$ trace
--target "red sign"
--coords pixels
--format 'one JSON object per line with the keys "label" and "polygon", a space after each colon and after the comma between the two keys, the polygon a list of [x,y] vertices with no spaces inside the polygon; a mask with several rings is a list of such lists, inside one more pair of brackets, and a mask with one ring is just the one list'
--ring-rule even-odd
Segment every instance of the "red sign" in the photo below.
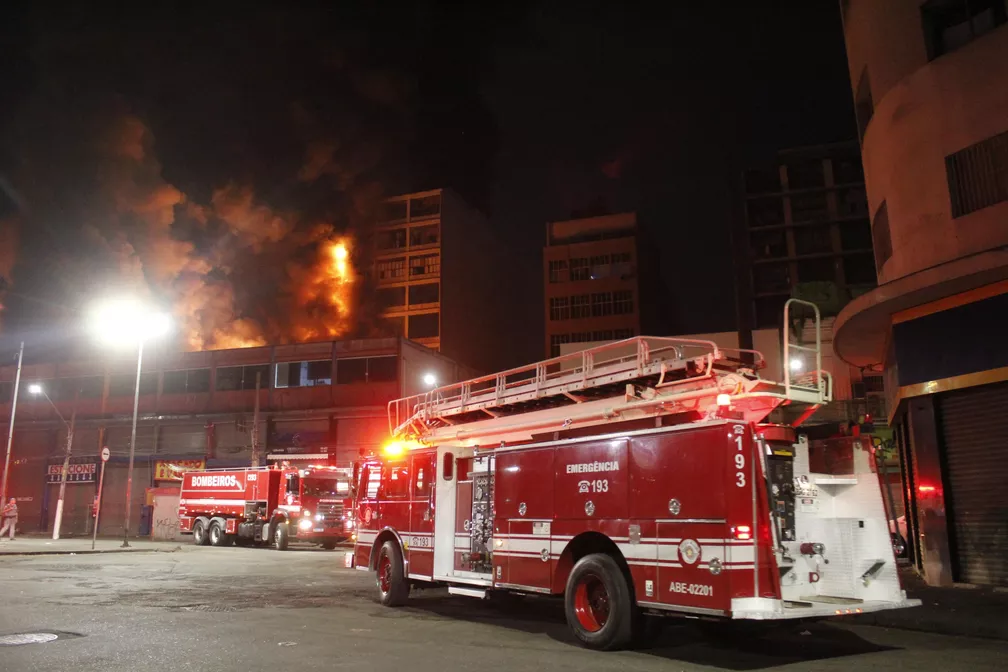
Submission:
{"label": "red sign", "polygon": [[[97,470],[97,462],[80,462],[68,464],[66,482],[71,483],[95,482]],[[62,463],[48,464],[47,483],[59,483],[61,480],[62,468]]]}

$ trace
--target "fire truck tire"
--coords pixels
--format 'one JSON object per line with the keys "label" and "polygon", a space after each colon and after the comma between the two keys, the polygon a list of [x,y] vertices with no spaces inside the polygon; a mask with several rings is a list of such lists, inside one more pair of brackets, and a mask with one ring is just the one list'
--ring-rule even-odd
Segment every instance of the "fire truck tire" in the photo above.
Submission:
{"label": "fire truck tire", "polygon": [[379,600],[384,606],[395,607],[404,605],[410,593],[410,586],[404,574],[404,565],[401,551],[397,543],[393,540],[389,540],[381,547],[376,565],[376,583],[379,594]]}
{"label": "fire truck tire", "polygon": [[289,534],[287,522],[281,522],[275,525],[273,536],[273,544],[276,550],[283,551],[288,548],[289,540]]}
{"label": "fire truck tire", "polygon": [[209,529],[209,537],[210,545],[217,547],[228,545],[228,538],[225,531],[224,525],[219,520],[215,520],[211,522]]}
{"label": "fire truck tire", "polygon": [[193,534],[194,544],[202,546],[209,544],[209,538],[207,528],[207,521],[204,519],[197,519],[193,525]]}
{"label": "fire truck tire", "polygon": [[568,579],[565,592],[565,613],[568,624],[576,638],[588,648],[600,650],[613,650],[623,648],[630,644],[633,638],[635,606],[630,588],[624,575],[616,561],[609,555],[598,553],[585,556],[575,565]]}
{"label": "fire truck tire", "polygon": [[338,544],[334,541],[326,541],[321,544],[321,547],[326,550],[334,550]]}

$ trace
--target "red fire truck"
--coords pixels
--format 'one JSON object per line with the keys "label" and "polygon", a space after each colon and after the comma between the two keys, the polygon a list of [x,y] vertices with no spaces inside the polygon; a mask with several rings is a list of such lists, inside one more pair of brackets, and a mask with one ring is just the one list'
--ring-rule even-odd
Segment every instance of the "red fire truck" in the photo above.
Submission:
{"label": "red fire truck", "polygon": [[272,543],[278,550],[286,549],[291,539],[307,541],[329,549],[353,536],[354,522],[350,513],[350,480],[347,470],[324,466],[298,467],[269,467],[228,470],[191,471],[184,474],[179,499],[180,532],[193,534],[195,544],[219,546]]}
{"label": "red fire truck", "polygon": [[759,378],[764,359],[756,352],[727,351],[707,341],[638,337],[438,389],[389,404],[391,442],[378,454],[355,465],[356,567],[375,572],[379,600],[388,607],[404,604],[413,586],[447,585],[449,593],[485,599],[503,591],[563,596],[569,628],[584,645],[602,650],[628,646],[644,630],[645,616],[676,615],[711,621],[758,621],[818,618],[914,606],[900,586],[871,448],[852,439],[833,457],[821,455],[794,429],[832,397],[832,378],[821,369],[819,309],[805,303],[817,335],[815,347],[791,343],[788,319],[796,300],[785,307],[784,383]]}

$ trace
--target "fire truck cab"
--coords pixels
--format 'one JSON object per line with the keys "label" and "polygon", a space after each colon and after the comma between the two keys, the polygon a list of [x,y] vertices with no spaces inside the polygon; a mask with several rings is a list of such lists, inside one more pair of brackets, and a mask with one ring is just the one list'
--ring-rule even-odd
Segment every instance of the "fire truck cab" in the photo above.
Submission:
{"label": "fire truck cab", "polygon": [[298,467],[277,466],[230,470],[193,471],[184,473],[179,502],[180,532],[193,534],[195,544],[221,546],[233,543],[271,543],[279,550],[286,549],[291,538],[318,544],[329,549],[353,537],[354,523],[350,510],[352,503],[349,470],[325,466]]}
{"label": "fire truck cab", "polygon": [[711,342],[639,337],[442,388],[389,404],[391,441],[382,451],[355,465],[356,567],[375,572],[379,600],[390,607],[405,603],[412,586],[445,585],[452,594],[486,598],[500,591],[563,596],[568,624],[576,637],[589,648],[610,649],[628,646],[643,630],[644,615],[675,615],[716,621],[810,619],[912,606],[901,588],[870,443],[852,439],[825,456],[794,429],[831,398],[831,378],[821,367],[820,347],[790,343],[787,315],[798,302],[814,317],[818,334],[820,314],[814,305],[791,299],[785,309],[785,359],[802,356],[815,363],[797,377],[786,366],[783,384],[758,377],[762,357],[756,352],[728,352]]}

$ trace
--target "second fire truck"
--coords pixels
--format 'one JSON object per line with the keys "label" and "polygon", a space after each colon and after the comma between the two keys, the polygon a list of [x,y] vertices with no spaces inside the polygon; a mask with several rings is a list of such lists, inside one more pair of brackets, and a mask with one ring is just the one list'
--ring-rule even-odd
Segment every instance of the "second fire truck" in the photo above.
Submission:
{"label": "second fire truck", "polygon": [[[821,348],[789,343],[788,315],[797,300],[785,306],[785,361],[804,359],[806,373],[797,376],[786,365],[783,384],[758,377],[759,353],[728,351],[706,341],[639,337],[442,388],[389,404],[391,441],[380,454],[355,465],[356,567],[374,572],[379,600],[388,607],[404,604],[413,586],[445,585],[452,594],[483,598],[502,592],[563,596],[569,629],[586,647],[601,649],[625,648],[642,632],[645,615],[676,615],[715,621],[776,621],[821,618],[913,606],[901,588],[870,448],[854,439],[833,446],[829,454],[810,444],[795,429],[831,396],[831,378],[821,370]],[[819,310],[807,303],[807,308],[819,333]]]}

